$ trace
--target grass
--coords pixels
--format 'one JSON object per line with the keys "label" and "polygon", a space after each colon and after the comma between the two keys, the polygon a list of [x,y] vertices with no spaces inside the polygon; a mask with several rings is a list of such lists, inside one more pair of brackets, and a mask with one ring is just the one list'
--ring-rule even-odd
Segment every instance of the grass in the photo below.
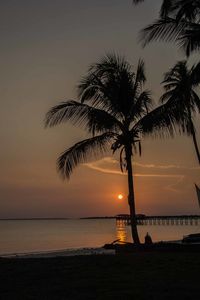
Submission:
{"label": "grass", "polygon": [[200,289],[199,275],[200,265],[200,255],[196,253],[137,253],[125,256],[83,256],[71,257],[49,258],[23,259],[0,259],[0,299],[3,300],[11,299],[15,300],[44,299],[75,300],[82,299],[92,300],[109,299],[122,300],[134,299],[138,300],[143,299],[157,300],[188,299],[199,299]]}

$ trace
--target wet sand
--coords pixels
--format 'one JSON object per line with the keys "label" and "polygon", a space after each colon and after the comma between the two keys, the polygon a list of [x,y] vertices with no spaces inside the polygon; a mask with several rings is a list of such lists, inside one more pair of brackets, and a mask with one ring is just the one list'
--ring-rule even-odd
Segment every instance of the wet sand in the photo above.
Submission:
{"label": "wet sand", "polygon": [[115,250],[110,250],[102,248],[80,248],[76,249],[66,249],[60,250],[46,251],[34,252],[20,253],[4,254],[0,255],[0,258],[50,258],[61,257],[70,256],[99,255],[113,255],[115,254]]}

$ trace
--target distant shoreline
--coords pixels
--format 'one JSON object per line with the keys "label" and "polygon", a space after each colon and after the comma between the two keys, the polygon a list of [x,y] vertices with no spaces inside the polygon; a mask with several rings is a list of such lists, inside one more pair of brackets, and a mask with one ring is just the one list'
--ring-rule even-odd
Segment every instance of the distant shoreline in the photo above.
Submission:
{"label": "distant shoreline", "polygon": [[40,220],[80,220],[97,219],[114,219],[117,217],[113,216],[104,216],[102,217],[89,217],[73,218],[4,218],[0,219],[0,221],[26,221],[30,220],[32,221],[37,220],[35,221]]}
{"label": "distant shoreline", "polygon": [[82,220],[87,219],[85,220],[92,219],[116,219],[116,216],[105,216],[101,217],[86,217],[78,218]]}
{"label": "distant shoreline", "polygon": [[[0,219],[0,221],[21,221],[36,220],[73,220],[73,218],[2,218],[4,219]],[[75,217],[74,219],[76,219]]]}
{"label": "distant shoreline", "polygon": [[[57,217],[48,217],[24,218],[0,218],[0,221],[22,221],[47,220],[85,220],[106,219],[116,219],[117,217],[118,216],[123,216],[123,214],[121,215],[111,216],[99,216],[79,217],[75,218],[67,217],[63,218]],[[157,216],[151,215],[143,215],[141,214],[137,216],[140,216],[146,218],[152,218],[157,217],[161,218],[182,217],[200,217],[200,215],[198,214],[193,214],[195,215],[190,214],[186,215],[185,214],[171,215],[161,215]],[[127,216],[129,215],[124,215]]]}

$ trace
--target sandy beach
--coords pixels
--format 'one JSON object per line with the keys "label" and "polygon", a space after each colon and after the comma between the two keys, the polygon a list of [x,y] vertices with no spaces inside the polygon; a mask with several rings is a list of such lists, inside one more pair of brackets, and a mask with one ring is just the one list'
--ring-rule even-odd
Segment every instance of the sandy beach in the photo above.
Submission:
{"label": "sandy beach", "polygon": [[29,258],[31,257],[13,259],[3,258],[0,259],[0,279],[1,283],[0,292],[0,299],[4,300],[11,299],[19,300],[26,299],[26,300],[33,299],[37,300],[44,299],[60,300],[65,299],[69,300],[88,299],[145,299],[167,300],[170,299],[198,299],[200,291],[199,282],[199,276],[200,258],[198,253],[137,253],[129,255],[97,255],[67,256],[39,258]]}

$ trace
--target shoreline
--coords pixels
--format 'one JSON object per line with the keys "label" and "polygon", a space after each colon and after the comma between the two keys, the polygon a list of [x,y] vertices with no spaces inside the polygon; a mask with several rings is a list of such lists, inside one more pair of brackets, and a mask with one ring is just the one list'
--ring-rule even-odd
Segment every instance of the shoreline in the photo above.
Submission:
{"label": "shoreline", "polygon": [[79,256],[98,255],[113,255],[115,254],[115,250],[107,249],[105,249],[101,247],[97,248],[78,248],[66,249],[46,251],[31,252],[19,253],[0,254],[0,258],[8,258],[12,259],[19,258],[49,258],[62,257]]}
{"label": "shoreline", "polygon": [[118,253],[139,253],[151,252],[151,253],[155,252],[159,253],[168,252],[180,252],[178,253],[185,252],[200,252],[200,243],[192,243],[184,244],[179,240],[175,241],[162,241],[149,245],[144,244],[140,244],[139,248],[133,245],[127,244],[115,244],[116,248],[108,247],[113,245],[111,244],[107,244],[103,247],[94,247],[74,248],[68,249],[36,251],[32,252],[11,253],[5,254],[0,254],[0,259],[8,258],[9,259],[16,259],[53,258],[65,257],[84,256],[98,256],[105,255],[112,256]]}

